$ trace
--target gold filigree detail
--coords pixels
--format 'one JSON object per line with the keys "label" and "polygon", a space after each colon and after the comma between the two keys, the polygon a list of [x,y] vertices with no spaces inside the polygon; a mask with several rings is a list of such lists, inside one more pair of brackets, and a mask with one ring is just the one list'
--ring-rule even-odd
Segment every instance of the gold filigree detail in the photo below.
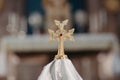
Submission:
{"label": "gold filigree detail", "polygon": [[67,25],[68,21],[68,19],[65,20],[61,22],[57,20],[54,21],[56,26],[59,28],[55,31],[54,31],[50,29],[48,29],[49,35],[50,33],[50,38],[49,39],[50,41],[57,40],[58,40],[59,44],[58,45],[58,53],[55,57],[55,59],[67,58],[66,57],[66,55],[64,53],[64,41],[67,39],[71,41],[74,41],[74,39],[72,35],[74,33],[74,29],[72,29],[68,30],[68,31],[63,28]]}

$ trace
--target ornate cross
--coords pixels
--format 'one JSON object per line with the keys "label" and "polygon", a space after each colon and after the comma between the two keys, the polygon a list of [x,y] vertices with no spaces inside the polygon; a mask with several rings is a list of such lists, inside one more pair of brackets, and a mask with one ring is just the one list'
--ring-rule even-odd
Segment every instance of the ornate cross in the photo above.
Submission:
{"label": "ornate cross", "polygon": [[56,25],[58,28],[56,31],[54,31],[50,29],[48,29],[48,31],[50,35],[50,40],[49,38],[50,41],[57,40],[58,40],[59,44],[58,45],[58,52],[56,56],[55,55],[55,59],[59,59],[67,57],[64,52],[64,41],[67,39],[71,40],[69,41],[74,41],[74,39],[71,35],[73,34],[74,30],[75,29],[71,29],[67,31],[64,29],[64,26],[66,26],[68,22],[68,18],[67,20],[65,20],[61,22],[57,20],[54,21]]}

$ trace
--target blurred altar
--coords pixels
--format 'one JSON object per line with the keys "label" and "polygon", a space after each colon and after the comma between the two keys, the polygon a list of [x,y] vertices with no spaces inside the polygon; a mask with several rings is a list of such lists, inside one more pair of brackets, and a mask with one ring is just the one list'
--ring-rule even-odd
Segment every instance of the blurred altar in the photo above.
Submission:
{"label": "blurred altar", "polygon": [[38,76],[45,65],[54,59],[54,57],[57,52],[57,42],[48,42],[49,36],[47,30],[50,29],[56,30],[58,28],[54,24],[54,19],[62,21],[69,18],[69,22],[66,28],[67,30],[73,28],[75,29],[74,36],[76,42],[72,42],[66,41],[65,44],[65,52],[72,61],[75,67],[84,80],[120,80],[120,49],[119,45],[120,37],[120,0],[0,0],[0,80],[37,80]]}

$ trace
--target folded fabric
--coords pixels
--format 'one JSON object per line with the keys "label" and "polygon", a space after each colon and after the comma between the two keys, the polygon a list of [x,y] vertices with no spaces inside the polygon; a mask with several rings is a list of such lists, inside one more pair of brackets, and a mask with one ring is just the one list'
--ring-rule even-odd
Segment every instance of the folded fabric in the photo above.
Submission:
{"label": "folded fabric", "polygon": [[56,59],[58,60],[53,60],[52,62],[45,66],[43,70],[38,78],[38,80],[83,80],[79,74],[76,70],[72,63],[70,59]]}

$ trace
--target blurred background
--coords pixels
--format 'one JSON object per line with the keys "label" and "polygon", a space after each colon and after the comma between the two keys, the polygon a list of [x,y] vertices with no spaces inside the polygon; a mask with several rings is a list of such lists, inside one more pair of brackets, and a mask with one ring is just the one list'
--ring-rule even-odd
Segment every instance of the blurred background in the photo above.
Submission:
{"label": "blurred background", "polygon": [[50,29],[56,30],[58,28],[54,24],[54,19],[62,21],[69,18],[69,23],[65,28],[68,30],[75,27],[74,37],[76,41],[72,43],[68,41],[65,42],[65,52],[72,61],[75,67],[84,80],[120,80],[120,54],[119,50],[120,50],[119,44],[120,38],[120,0],[0,0],[0,80],[37,80],[38,76],[40,75],[41,71],[45,65],[54,59],[54,56],[57,52],[57,42],[48,43],[49,36],[47,31],[48,27]]}

